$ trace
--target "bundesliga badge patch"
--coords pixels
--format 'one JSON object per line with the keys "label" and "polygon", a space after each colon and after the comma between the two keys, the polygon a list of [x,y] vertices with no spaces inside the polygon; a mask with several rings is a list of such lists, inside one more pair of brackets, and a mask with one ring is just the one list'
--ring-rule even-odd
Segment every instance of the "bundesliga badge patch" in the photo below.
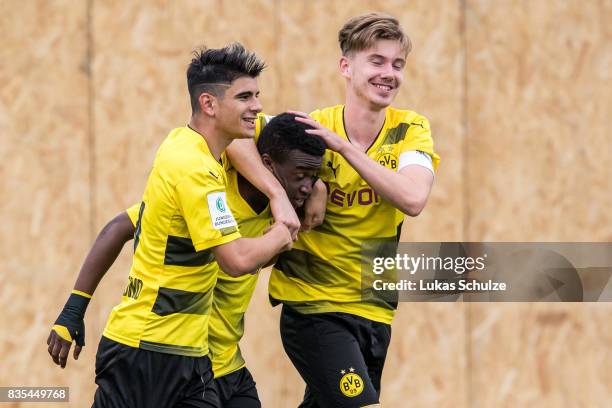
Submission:
{"label": "bundesliga badge patch", "polygon": [[218,230],[223,230],[227,228],[235,227],[237,224],[227,204],[225,192],[216,192],[207,194],[208,208],[211,216],[211,220],[214,228]]}
{"label": "bundesliga badge patch", "polygon": [[340,389],[343,394],[348,397],[355,397],[361,394],[364,388],[364,383],[362,378],[358,374],[354,372],[355,370],[352,366],[348,371],[344,369],[340,371],[340,374],[343,375],[340,380]]}

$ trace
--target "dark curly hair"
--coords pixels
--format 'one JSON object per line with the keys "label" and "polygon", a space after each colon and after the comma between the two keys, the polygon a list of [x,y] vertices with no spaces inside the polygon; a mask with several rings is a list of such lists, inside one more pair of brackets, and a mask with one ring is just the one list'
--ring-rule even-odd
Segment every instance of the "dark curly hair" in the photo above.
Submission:
{"label": "dark curly hair", "polygon": [[322,139],[317,136],[307,133],[305,129],[313,129],[310,126],[295,120],[296,115],[288,113],[283,113],[276,116],[265,126],[261,132],[257,143],[257,147],[260,154],[267,153],[276,163],[283,163],[286,161],[288,152],[296,149],[308,154],[316,156],[321,156],[324,154],[326,147]]}

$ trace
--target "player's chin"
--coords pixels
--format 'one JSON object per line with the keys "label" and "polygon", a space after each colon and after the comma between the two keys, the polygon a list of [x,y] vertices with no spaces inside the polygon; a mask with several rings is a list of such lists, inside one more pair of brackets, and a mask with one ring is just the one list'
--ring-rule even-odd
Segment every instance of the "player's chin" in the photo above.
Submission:
{"label": "player's chin", "polygon": [[241,130],[239,138],[247,139],[251,138],[251,139],[255,137],[255,129],[253,126],[252,128],[248,127],[242,127]]}
{"label": "player's chin", "polygon": [[395,93],[388,93],[385,95],[381,95],[377,93],[376,94],[370,95],[370,102],[374,105],[381,108],[385,108],[391,105],[395,97]]}
{"label": "player's chin", "polygon": [[292,198],[291,203],[294,209],[296,209],[300,208],[304,205],[305,201],[305,199],[293,199]]}

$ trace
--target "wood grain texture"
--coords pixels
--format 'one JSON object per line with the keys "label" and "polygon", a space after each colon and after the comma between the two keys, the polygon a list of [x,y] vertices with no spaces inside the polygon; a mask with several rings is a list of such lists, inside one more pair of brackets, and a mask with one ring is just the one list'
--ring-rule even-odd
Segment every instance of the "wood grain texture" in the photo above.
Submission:
{"label": "wood grain texture", "polygon": [[[609,2],[504,2],[468,1],[467,5],[468,147],[464,160],[468,168],[468,230],[466,239],[512,241],[609,241],[611,237],[610,152],[609,118],[610,114],[612,53],[610,22],[612,6]],[[467,321],[472,322],[469,347],[471,351],[469,393],[471,406],[543,406],[607,406],[610,398],[610,328],[604,316],[611,311],[608,304],[470,304]]]}
{"label": "wood grain texture", "polygon": [[510,304],[469,304],[473,324],[470,335],[471,367],[469,374],[470,406],[481,407],[497,406],[502,407],[603,407],[608,406],[612,392],[609,385],[612,380],[612,360],[611,356],[612,330],[608,322],[612,307],[608,304],[546,303]]}
{"label": "wood grain texture", "polygon": [[469,220],[467,240],[526,240],[609,241],[612,237],[612,196],[609,191],[609,180],[612,175],[609,122],[612,90],[611,70],[612,64],[612,34],[609,23],[612,13],[611,2],[505,2],[467,1],[467,49],[469,141],[465,160],[468,167],[468,202]]}
{"label": "wood grain texture", "polygon": [[82,370],[62,371],[53,364],[47,353],[46,339],[50,328],[65,301],[90,238],[90,158],[89,154],[86,31],[86,4],[67,1],[2,1],[0,5],[0,190],[0,210],[2,214],[0,256],[0,307],[4,315],[0,343],[1,368],[0,381],[1,386],[46,385],[74,385],[85,372],[93,371],[93,366],[83,366]]}

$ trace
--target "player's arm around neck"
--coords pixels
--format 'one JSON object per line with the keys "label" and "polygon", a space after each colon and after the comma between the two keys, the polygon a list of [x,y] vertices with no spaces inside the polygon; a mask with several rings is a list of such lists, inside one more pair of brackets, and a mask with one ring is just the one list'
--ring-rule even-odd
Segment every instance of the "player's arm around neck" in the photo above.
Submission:
{"label": "player's arm around neck", "polygon": [[293,241],[290,233],[287,227],[283,223],[277,222],[262,236],[255,238],[240,238],[225,244],[212,248],[216,261],[224,272],[231,276],[236,277],[250,273],[254,273],[278,253],[290,249]]}
{"label": "player's arm around neck", "polygon": [[284,223],[289,229],[295,239],[300,227],[300,221],[288,198],[284,189],[275,177],[265,167],[261,161],[259,153],[253,141],[249,139],[243,139],[241,140],[234,140],[226,149],[226,154],[237,171],[254,186],[268,197],[270,201],[270,207],[275,221]]}

